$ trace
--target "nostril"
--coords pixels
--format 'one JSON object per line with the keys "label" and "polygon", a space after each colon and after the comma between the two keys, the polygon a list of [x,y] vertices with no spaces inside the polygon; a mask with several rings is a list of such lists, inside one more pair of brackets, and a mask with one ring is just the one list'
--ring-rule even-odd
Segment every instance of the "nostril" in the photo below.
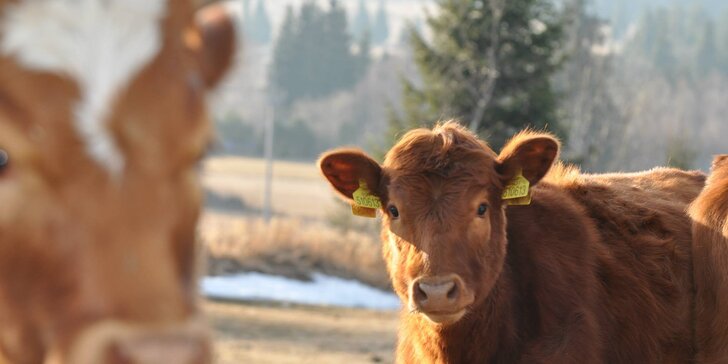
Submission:
{"label": "nostril", "polygon": [[427,293],[422,289],[421,285],[417,282],[416,282],[413,289],[414,295],[415,300],[419,302],[427,300]]}
{"label": "nostril", "polygon": [[458,284],[453,284],[451,289],[447,292],[447,298],[450,300],[455,300],[458,298],[460,290]]}

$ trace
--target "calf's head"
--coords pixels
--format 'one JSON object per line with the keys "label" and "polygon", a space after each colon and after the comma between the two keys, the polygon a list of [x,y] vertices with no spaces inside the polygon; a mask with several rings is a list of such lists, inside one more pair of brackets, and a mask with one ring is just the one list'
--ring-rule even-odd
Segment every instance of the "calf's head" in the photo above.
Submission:
{"label": "calf's head", "polygon": [[382,200],[382,227],[383,251],[394,289],[411,311],[419,312],[436,324],[453,324],[467,314],[468,310],[484,302],[490,294],[504,266],[506,255],[506,205],[501,197],[506,185],[521,173],[533,187],[546,174],[558,154],[559,142],[548,134],[525,132],[513,138],[499,156],[471,133],[452,121],[429,130],[421,129],[410,131],[387,153],[382,166],[361,151],[350,149],[339,149],[324,154],[319,161],[321,171],[339,195],[352,203],[352,194],[363,184]]}
{"label": "calf's head", "polygon": [[159,362],[192,363],[206,362],[210,356],[205,330],[197,318],[195,268],[195,227],[201,200],[195,167],[211,135],[205,104],[206,92],[218,82],[231,60],[234,47],[234,28],[223,8],[213,5],[197,10],[192,1],[176,0],[0,0],[0,241],[0,356],[13,363],[144,363]]}

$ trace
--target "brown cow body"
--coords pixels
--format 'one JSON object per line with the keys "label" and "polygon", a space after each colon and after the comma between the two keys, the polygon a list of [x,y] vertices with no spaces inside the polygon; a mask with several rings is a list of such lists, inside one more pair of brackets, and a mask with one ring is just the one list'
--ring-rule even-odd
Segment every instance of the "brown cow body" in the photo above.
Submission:
{"label": "brown cow body", "polygon": [[508,245],[506,263],[489,299],[480,306],[471,309],[475,317],[466,317],[451,327],[436,327],[425,318],[403,312],[398,362],[431,362],[436,363],[512,362],[577,363],[687,363],[692,356],[691,278],[689,222],[685,218],[684,210],[691,199],[675,200],[673,189],[653,185],[665,177],[678,181],[695,195],[703,183],[703,175],[666,169],[627,176],[582,176],[569,181],[554,180],[540,184],[533,189],[533,202],[530,207],[509,207],[506,212]]}
{"label": "brown cow body", "polygon": [[693,219],[694,255],[696,299],[696,334],[698,350],[698,362],[711,364],[728,363],[728,155],[723,155],[715,158],[711,172],[704,190],[691,206],[690,214]]}
{"label": "brown cow body", "polygon": [[[382,234],[384,252],[393,286],[407,307],[403,310],[397,355],[400,363],[685,363],[694,356],[692,318],[691,224],[684,211],[703,186],[705,178],[701,173],[664,169],[632,174],[587,175],[559,166],[546,175],[557,155],[558,144],[550,135],[527,132],[516,136],[498,156],[464,129],[449,123],[431,130],[412,131],[390,150],[381,168],[357,150],[337,150],[322,157],[320,164],[324,175],[346,199],[354,186],[350,180],[363,179],[382,200],[384,214]],[[531,182],[532,203],[527,206],[507,206],[501,197],[504,186],[519,171]]]}
{"label": "brown cow body", "polygon": [[7,153],[8,162],[0,165],[0,357],[13,364],[204,363],[212,360],[207,330],[197,306],[195,226],[202,202],[195,166],[211,140],[211,124],[207,118],[206,95],[224,73],[232,57],[235,42],[233,24],[219,5],[197,11],[191,0],[142,0],[74,1],[0,0],[0,149]]}

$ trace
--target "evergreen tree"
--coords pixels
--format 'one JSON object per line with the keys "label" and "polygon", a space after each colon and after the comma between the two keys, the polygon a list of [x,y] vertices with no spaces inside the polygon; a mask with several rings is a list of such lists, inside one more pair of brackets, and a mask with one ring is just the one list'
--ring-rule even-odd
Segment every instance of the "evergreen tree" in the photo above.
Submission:
{"label": "evergreen tree", "polygon": [[566,37],[565,51],[567,56],[564,66],[555,79],[556,86],[562,96],[560,108],[561,126],[570,131],[561,157],[578,164],[585,170],[597,170],[615,158],[615,152],[620,150],[620,145],[613,145],[613,141],[622,142],[617,136],[622,132],[624,120],[608,88],[609,80],[612,76],[613,53],[607,52],[594,52],[595,47],[604,47],[607,39],[603,31],[606,22],[587,10],[589,0],[565,0],[563,13],[568,22],[565,27]]}
{"label": "evergreen tree", "polygon": [[547,127],[559,133],[556,114],[557,98],[551,84],[551,77],[559,68],[561,62],[556,55],[563,39],[562,22],[549,0],[439,0],[437,13],[426,20],[434,35],[430,44],[419,34],[411,31],[411,41],[416,62],[422,78],[422,87],[408,81],[404,83],[404,118],[394,117],[392,123],[394,128],[399,130],[433,122],[445,118],[456,118],[483,135],[498,149],[515,132],[527,126],[542,128]]}
{"label": "evergreen tree", "polygon": [[423,25],[422,18],[416,17],[417,18],[408,19],[399,35],[398,44],[404,46],[408,47],[411,42],[412,38],[412,33],[416,33],[422,36],[424,27]]}
{"label": "evergreen tree", "polygon": [[268,44],[271,40],[271,23],[265,4],[265,0],[258,0],[257,6],[255,11],[255,15],[250,19],[251,25],[249,29],[250,33],[250,39],[259,44]]}
{"label": "evergreen tree", "polygon": [[332,92],[346,87],[354,85],[357,79],[355,71],[356,65],[356,61],[351,52],[351,43],[350,38],[346,31],[347,25],[346,13],[344,9],[338,5],[338,1],[331,1],[330,10],[324,15],[323,22],[323,35],[319,40],[322,46],[320,63],[322,68],[318,74],[322,76],[327,74],[331,77],[322,77],[316,81],[320,83],[322,92],[320,96],[324,96]]}
{"label": "evergreen tree", "polygon": [[365,37],[357,43],[354,66],[354,74],[360,77],[364,75],[368,71],[371,61],[370,55],[371,45],[368,37]]}
{"label": "evergreen tree", "polygon": [[346,13],[336,0],[332,0],[328,12],[321,8],[313,0],[303,4],[298,15],[289,7],[273,52],[273,59],[270,70],[269,79],[272,88],[282,98],[283,106],[287,107],[297,100],[305,98],[313,99],[325,97],[337,91],[353,87],[367,70],[369,62],[369,51],[366,39],[358,43],[358,52],[353,52],[351,40],[346,31],[347,25]]}
{"label": "evergreen tree", "polygon": [[243,28],[246,33],[250,31],[252,18],[250,14],[250,0],[243,0],[242,3],[242,18]]}
{"label": "evergreen tree", "polygon": [[715,38],[715,27],[712,20],[707,20],[702,27],[703,33],[698,42],[698,49],[696,53],[695,68],[696,73],[700,76],[705,76],[709,74],[718,67],[720,61],[719,58],[720,57]]}
{"label": "evergreen tree", "polygon": [[413,31],[414,31],[419,34],[422,35],[424,31],[424,27],[423,20],[421,17],[417,17],[414,22],[413,28],[414,27]]}
{"label": "evergreen tree", "polygon": [[637,31],[633,39],[626,44],[625,52],[630,59],[637,59],[646,61],[669,80],[674,81],[687,77],[696,80],[706,77],[713,71],[717,70],[723,72],[721,50],[720,29],[716,29],[716,24],[708,13],[699,7],[686,8],[679,4],[668,8],[664,8],[648,11],[637,25]]}
{"label": "evergreen tree", "polygon": [[369,13],[366,6],[365,0],[359,0],[357,13],[352,24],[351,33],[354,39],[361,40],[365,38],[371,36],[371,29]]}
{"label": "evergreen tree", "polygon": [[719,48],[718,50],[719,54],[719,70],[724,74],[728,74],[728,8],[722,14],[720,20],[717,22],[719,26],[718,31],[718,35],[716,41]]}
{"label": "evergreen tree", "polygon": [[298,20],[290,4],[286,9],[286,14],[273,53],[273,66],[269,76],[269,83],[275,88],[274,93],[280,93],[279,88],[283,88],[287,94],[299,94],[303,91],[297,88],[302,85],[304,81],[302,78],[304,75],[297,71],[300,61],[295,60],[300,52],[305,51],[297,41]]}
{"label": "evergreen tree", "polygon": [[385,5],[384,0],[380,0],[371,36],[371,41],[375,44],[381,45],[385,43],[389,37],[389,29],[388,16]]}

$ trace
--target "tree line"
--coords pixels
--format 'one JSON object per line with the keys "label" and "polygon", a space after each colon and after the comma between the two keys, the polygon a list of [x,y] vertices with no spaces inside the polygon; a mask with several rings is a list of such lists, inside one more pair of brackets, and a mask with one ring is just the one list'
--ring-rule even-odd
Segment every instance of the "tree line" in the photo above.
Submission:
{"label": "tree line", "polygon": [[[268,84],[280,97],[284,118],[297,104],[337,97],[340,92],[353,93],[375,67],[379,72],[398,63],[415,62],[415,71],[401,77],[401,96],[392,99],[389,105],[389,143],[406,128],[427,126],[441,119],[457,118],[498,148],[512,133],[525,127],[551,130],[565,141],[564,157],[590,170],[641,168],[663,163],[687,167],[699,166],[716,142],[691,127],[691,123],[713,131],[724,132],[716,117],[723,111],[721,82],[728,77],[728,11],[717,15],[699,7],[682,5],[655,6],[636,19],[629,33],[593,11],[603,0],[448,0],[436,0],[436,8],[423,23],[411,22],[403,36],[407,55],[384,54],[373,57],[371,49],[383,41],[365,26],[379,23],[380,12],[386,20],[386,1],[380,0],[374,22],[363,0],[359,0],[356,13],[350,18],[337,0],[329,0],[327,6],[311,0],[296,9],[289,7],[274,44]],[[306,120],[291,116],[298,127],[324,121]],[[355,134],[363,127],[349,124],[345,129]],[[712,97],[694,103],[701,92]],[[707,146],[694,146],[700,140],[707,140]],[[372,123],[363,116],[355,123]],[[317,141],[322,148],[330,143]],[[386,142],[374,147],[386,148]]]}

